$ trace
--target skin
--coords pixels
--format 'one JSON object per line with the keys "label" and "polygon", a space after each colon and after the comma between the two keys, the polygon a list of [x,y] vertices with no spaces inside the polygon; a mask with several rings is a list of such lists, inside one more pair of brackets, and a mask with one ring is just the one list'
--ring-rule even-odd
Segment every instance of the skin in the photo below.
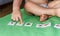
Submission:
{"label": "skin", "polygon": [[[25,4],[25,8],[28,12],[29,11],[34,14],[39,16],[40,15],[45,14],[54,15],[53,12],[54,14],[54,9],[49,10],[51,9],[49,9],[38,6],[34,3],[32,2],[28,2]],[[31,5],[32,5],[32,6],[31,7]],[[33,8],[32,9],[32,7],[33,7]],[[40,11],[37,11],[38,10]],[[48,12],[49,12],[49,13],[48,14]]]}
{"label": "skin", "polygon": [[51,8],[57,9],[56,10],[56,11],[55,15],[59,17],[60,17],[60,1],[54,1],[48,4],[50,5],[47,5]]}
{"label": "skin", "polygon": [[[40,4],[48,4],[48,0],[27,0],[27,2],[30,1],[38,5],[37,6],[39,6]],[[44,14],[40,16],[40,21],[45,21],[46,19],[50,18],[51,16],[48,15],[46,14]],[[51,6],[51,7],[48,7],[48,8],[54,8],[55,7],[54,5],[56,5],[56,3],[54,2],[53,3],[51,2],[52,5],[53,5],[54,7]],[[58,6],[56,8],[59,8],[59,5],[58,2],[57,2]],[[58,1],[58,0],[54,0],[54,1]],[[28,14],[30,14],[28,13]],[[50,4],[50,3],[49,3]],[[50,6],[50,5],[49,5]],[[41,6],[40,6],[41,7]]]}
{"label": "skin", "polygon": [[19,20],[22,25],[22,22],[23,24],[22,19],[20,8],[22,1],[23,0],[14,0],[13,6],[13,10],[11,19],[14,20],[18,21]]}
{"label": "skin", "polygon": [[[53,1],[48,4],[48,8],[60,8],[60,1],[59,3],[60,0],[55,0]],[[50,16],[46,14],[40,16],[40,21],[44,21],[51,17],[52,16]],[[56,1],[57,1],[57,2],[56,3]]]}
{"label": "skin", "polygon": [[[60,8],[55,8],[56,6],[55,5],[51,7],[55,7],[53,8],[50,7],[51,4],[49,4],[49,6],[50,8],[46,9],[48,8],[44,8],[40,6],[38,6],[36,5],[41,3],[40,2],[36,3],[33,3],[37,1],[36,0],[33,2],[30,0],[28,1],[26,1],[25,6],[25,10],[33,14],[40,16],[44,14],[55,16],[56,16],[60,17],[60,13],[59,15],[60,11]],[[20,10],[20,6],[22,2],[22,0],[14,0],[13,6],[12,19],[18,21],[19,19],[21,23],[23,23],[22,20],[21,11]],[[55,3],[58,1],[54,2]],[[59,3],[59,5],[60,5],[60,4]],[[31,5],[32,5],[32,6],[31,7]]]}
{"label": "skin", "polygon": [[[60,1],[54,1],[53,3],[51,2],[51,3],[49,3],[49,6],[50,8],[47,9],[47,8],[43,8],[43,7],[38,6],[35,3],[32,2],[28,2],[25,4],[25,8],[29,12],[39,16],[43,14],[47,14],[47,15],[57,16],[60,17],[60,14],[59,14],[60,13],[60,8],[57,8],[57,7],[60,7],[59,5],[60,5],[60,4],[57,3],[60,3]],[[39,11],[37,11],[38,9]],[[58,2],[56,3],[56,2]],[[57,4],[58,4],[58,5]],[[32,6],[31,5],[32,5]],[[53,6],[52,5],[53,5]],[[52,6],[52,7],[51,6]],[[52,8],[53,7],[53,8]]]}
{"label": "skin", "polygon": [[27,0],[37,4],[47,4],[48,2],[48,0]]}
{"label": "skin", "polygon": [[[22,1],[23,0],[14,0],[13,5],[13,10],[11,19],[14,20],[18,21],[19,19],[21,24],[22,22],[22,18],[20,8]],[[27,3],[29,0],[26,0]],[[36,2],[35,0],[34,2]],[[40,5],[40,2],[39,3]],[[45,3],[46,3],[46,2],[45,1]]]}
{"label": "skin", "polygon": [[48,6],[50,8],[60,8],[60,1],[53,1],[49,3]]}
{"label": "skin", "polygon": [[[59,8],[60,5],[58,4],[59,2],[56,3],[56,1],[59,1],[59,0],[54,0],[54,2],[51,2],[48,4],[48,0],[45,0],[43,1],[43,0],[28,0],[36,4],[40,5],[40,4],[48,4],[49,6],[48,6],[48,8]],[[40,16],[40,21],[45,21],[46,19],[50,18],[51,16],[48,15],[47,14],[44,14]],[[57,4],[58,6],[55,6]],[[50,3],[51,5],[49,5]],[[53,7],[51,5],[53,5]],[[40,6],[41,7],[41,6]],[[49,6],[50,6],[50,7]]]}
{"label": "skin", "polygon": [[[30,1],[36,4],[38,4],[36,5],[41,7],[40,4],[48,4],[48,0],[26,0],[26,3]],[[40,16],[40,21],[44,21],[49,18],[49,16],[45,14],[44,14]],[[30,14],[26,11],[27,14],[31,15],[33,14]]]}
{"label": "skin", "polygon": [[[49,9],[47,12],[47,9],[40,6],[37,6],[35,3],[31,2],[27,2],[25,5],[25,9],[30,12],[36,15],[41,16],[42,14],[41,13],[43,13],[44,14],[45,13],[46,15],[46,13],[50,11]],[[52,12],[55,10],[53,9],[51,9],[51,13]],[[45,11],[46,12],[43,11],[44,9]],[[32,6],[30,6],[31,4]],[[33,10],[32,8],[33,7]],[[40,11],[37,11],[38,10]],[[41,22],[41,19],[40,20]],[[40,12],[40,13],[39,13],[39,12]]]}

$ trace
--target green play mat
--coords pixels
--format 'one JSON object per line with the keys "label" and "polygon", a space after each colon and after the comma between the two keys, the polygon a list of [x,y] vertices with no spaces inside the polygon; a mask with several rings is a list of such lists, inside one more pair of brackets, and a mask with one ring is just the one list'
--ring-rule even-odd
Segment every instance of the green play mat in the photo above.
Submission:
{"label": "green play mat", "polygon": [[[0,36],[60,36],[60,29],[54,28],[55,23],[56,24],[60,24],[60,18],[59,18],[55,16],[54,16],[50,18],[46,21],[45,22],[41,22],[39,21],[39,17],[37,16],[26,15],[25,11],[23,10],[25,9],[21,9],[22,13],[22,17],[24,22],[26,23],[27,22],[32,22],[33,23],[32,27],[19,26],[13,25],[15,26],[10,26],[9,27],[8,22],[11,21],[10,17],[11,19],[11,14],[8,15],[4,17],[0,18]],[[47,22],[51,22],[52,25],[50,27],[42,28],[36,28],[36,24],[41,24],[39,23],[44,24],[49,23]]]}

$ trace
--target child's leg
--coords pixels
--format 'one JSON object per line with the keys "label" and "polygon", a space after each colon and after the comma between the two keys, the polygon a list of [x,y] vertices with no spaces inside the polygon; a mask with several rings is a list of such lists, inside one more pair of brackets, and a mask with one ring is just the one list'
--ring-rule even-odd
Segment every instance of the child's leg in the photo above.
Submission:
{"label": "child's leg", "polygon": [[[46,14],[42,14],[40,17],[40,20],[41,22],[47,20],[50,16]],[[40,7],[48,8],[48,3],[47,2],[43,4],[39,4]]]}
{"label": "child's leg", "polygon": [[49,3],[48,6],[50,8],[60,8],[60,1],[53,1]]}
{"label": "child's leg", "polygon": [[[36,4],[38,5],[36,6],[46,7],[47,9],[47,6],[48,0],[26,0],[26,2],[29,2],[30,1]],[[48,19],[48,15],[45,14],[40,16],[40,21],[46,21],[44,20]],[[30,13],[26,11],[26,14],[30,15],[34,15]]]}
{"label": "child's leg", "polygon": [[36,4],[46,4],[48,1],[49,0],[28,0]]}
{"label": "child's leg", "polygon": [[60,1],[54,1],[50,3],[49,2],[49,6],[48,4],[49,8],[55,8],[57,12],[56,11],[56,16],[60,17]]}
{"label": "child's leg", "polygon": [[49,9],[38,6],[37,5],[37,4],[32,3],[34,2],[27,2],[25,5],[25,9],[31,13],[32,13],[39,16],[43,14],[54,15],[55,15],[54,12],[55,14],[55,9]]}
{"label": "child's leg", "polygon": [[[56,3],[57,0],[55,0],[49,3],[48,5],[48,8],[59,8],[60,7],[60,5],[59,6],[60,2],[58,2]],[[45,17],[41,17],[40,21],[42,19],[44,20],[44,19],[47,19],[50,18],[51,16],[48,15],[41,15]],[[55,5],[57,5],[55,6]],[[43,18],[45,18],[43,19]]]}
{"label": "child's leg", "polygon": [[[46,18],[44,18],[44,17],[48,17],[48,15],[51,15],[51,14],[54,15],[54,9],[47,9],[47,8],[43,8],[44,7],[38,6],[38,5],[31,2],[29,2],[25,4],[25,9],[30,12],[29,12],[39,16],[42,15],[43,17],[41,17],[42,19],[46,19]],[[43,15],[44,13],[45,15]],[[48,14],[47,16],[46,14]],[[42,20],[40,19],[40,21]],[[52,13],[50,14],[50,13]],[[48,12],[48,13],[47,13]]]}
{"label": "child's leg", "polygon": [[[28,15],[33,15],[35,14],[29,13],[29,12],[25,10],[25,13]],[[29,2],[31,0],[25,0],[25,3]]]}

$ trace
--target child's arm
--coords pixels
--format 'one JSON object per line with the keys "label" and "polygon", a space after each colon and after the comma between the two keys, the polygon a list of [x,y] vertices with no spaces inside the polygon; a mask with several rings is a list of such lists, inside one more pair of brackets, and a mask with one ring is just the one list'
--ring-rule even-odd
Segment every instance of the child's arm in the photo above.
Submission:
{"label": "child's arm", "polygon": [[22,2],[22,0],[14,0],[13,5],[13,11],[18,10],[20,10],[20,6]]}
{"label": "child's arm", "polygon": [[21,15],[20,11],[21,13],[20,9],[20,6],[22,2],[22,0],[14,0],[13,5],[13,10],[12,15],[12,19],[16,21],[20,20],[22,24],[22,19]]}

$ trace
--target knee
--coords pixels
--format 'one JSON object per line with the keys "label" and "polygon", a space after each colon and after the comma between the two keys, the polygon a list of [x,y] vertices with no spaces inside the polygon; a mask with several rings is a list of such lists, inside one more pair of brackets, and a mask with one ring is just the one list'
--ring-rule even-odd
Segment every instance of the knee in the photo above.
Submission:
{"label": "knee", "polygon": [[48,6],[50,8],[54,8],[56,6],[58,5],[56,4],[60,4],[60,1],[53,1],[49,3]]}
{"label": "knee", "polygon": [[28,7],[29,5],[29,2],[26,2],[24,6],[25,11]]}
{"label": "knee", "polygon": [[24,9],[27,10],[28,10],[32,7],[32,3],[30,2],[26,2],[24,6]]}

